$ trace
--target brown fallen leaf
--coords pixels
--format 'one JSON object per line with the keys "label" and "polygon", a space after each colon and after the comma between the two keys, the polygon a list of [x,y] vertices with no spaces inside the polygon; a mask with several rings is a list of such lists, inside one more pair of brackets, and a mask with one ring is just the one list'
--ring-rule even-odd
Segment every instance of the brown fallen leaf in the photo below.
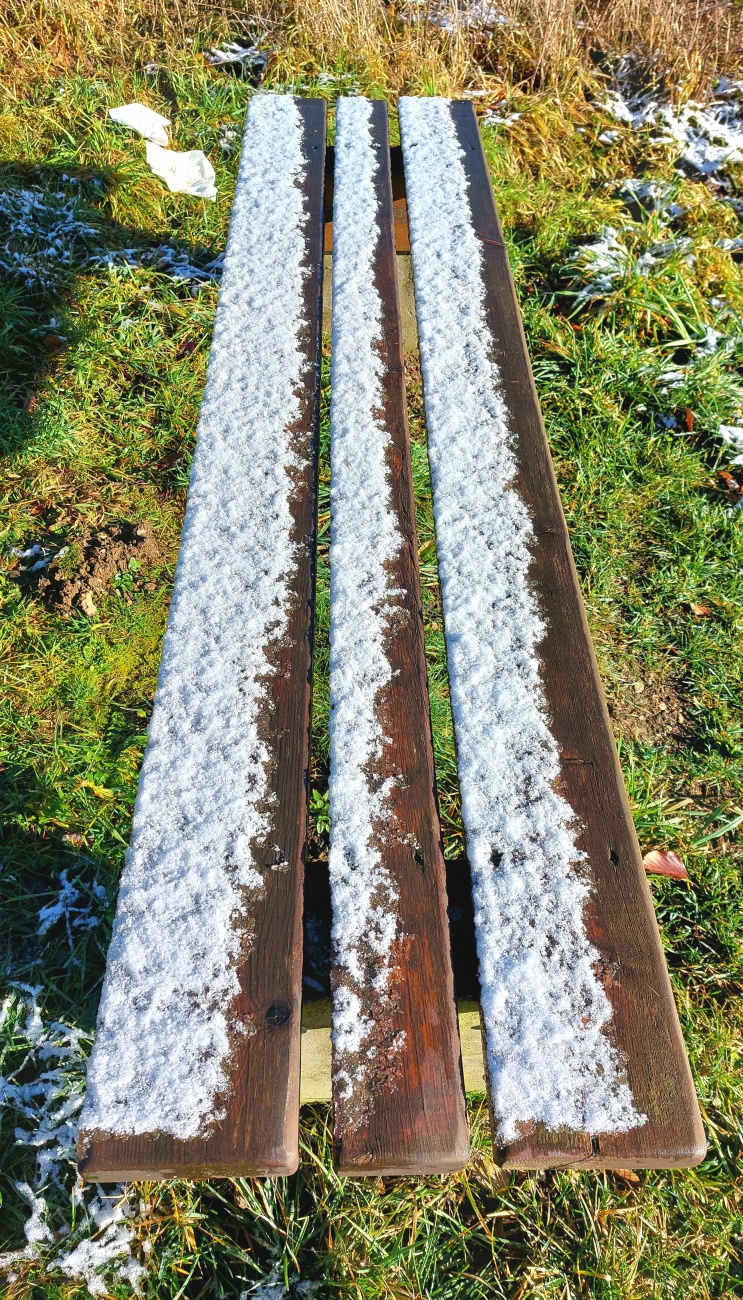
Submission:
{"label": "brown fallen leaf", "polygon": [[685,420],[687,431],[691,432],[693,431],[694,417],[691,410],[688,406],[684,408]]}
{"label": "brown fallen leaf", "polygon": [[612,1171],[614,1175],[625,1183],[632,1187],[639,1186],[641,1181],[639,1176],[634,1170],[626,1169],[616,1169]]}
{"label": "brown fallen leaf", "polygon": [[43,339],[43,346],[49,353],[54,354],[63,350],[67,345],[67,340],[63,337],[55,335],[50,335]]}
{"label": "brown fallen leaf", "polygon": [[711,607],[702,604],[694,603],[690,603],[690,609],[693,614],[699,617],[708,617],[712,612]]}
{"label": "brown fallen leaf", "polygon": [[177,464],[181,457],[182,453],[180,450],[173,450],[163,455],[158,461],[156,466],[160,469],[168,469],[172,468]]}
{"label": "brown fallen leaf", "polygon": [[36,411],[38,404],[38,400],[35,394],[31,394],[27,399],[25,406],[26,411],[30,414],[32,414]]}
{"label": "brown fallen leaf", "polygon": [[740,499],[742,494],[740,485],[734,475],[727,471],[717,471],[716,479],[718,485],[732,503],[736,503]]}
{"label": "brown fallen leaf", "polygon": [[652,850],[643,857],[643,866],[647,874],[659,874],[677,880],[686,880],[691,879],[682,860],[673,851]]}
{"label": "brown fallen leaf", "polygon": [[506,1188],[510,1185],[511,1177],[510,1173],[499,1166],[480,1149],[475,1149],[471,1155],[467,1170],[469,1176],[488,1193],[493,1194]]}

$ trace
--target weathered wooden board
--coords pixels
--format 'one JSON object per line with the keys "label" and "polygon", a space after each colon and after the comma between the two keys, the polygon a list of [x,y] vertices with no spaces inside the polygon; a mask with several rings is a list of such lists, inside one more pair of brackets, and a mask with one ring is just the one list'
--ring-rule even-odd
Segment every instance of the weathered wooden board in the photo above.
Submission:
{"label": "weathered wooden board", "polygon": [[[302,895],[305,838],[311,687],[311,650],[315,536],[324,170],[326,123],[325,101],[297,99],[304,135],[307,248],[301,347],[307,362],[298,418],[292,431],[298,462],[292,499],[293,539],[301,552],[290,597],[287,635],[271,649],[273,668],[263,720],[263,738],[271,755],[269,813],[271,824],[264,843],[255,847],[255,861],[263,878],[263,892],[244,919],[247,943],[238,974],[240,992],[229,1015],[248,1030],[236,1036],[230,1064],[226,1117],[202,1137],[184,1141],[161,1133],[117,1138],[98,1133],[82,1133],[79,1146],[79,1167],[85,1179],[105,1182],[136,1178],[285,1175],[297,1169],[300,1062]],[[243,347],[261,326],[261,319],[246,319]]]}
{"label": "weathered wooden board", "polygon": [[548,630],[541,649],[544,683],[552,729],[561,750],[561,790],[582,825],[578,846],[585,852],[595,889],[586,917],[589,938],[601,954],[613,1016],[611,1032],[627,1061],[628,1078],[637,1109],[647,1116],[647,1123],[625,1134],[590,1138],[588,1134],[545,1131],[541,1126],[500,1153],[506,1167],[537,1168],[567,1165],[594,1168],[682,1167],[699,1163],[706,1149],[698,1106],[640,852],[618,760],[532,374],[520,314],[473,107],[469,102],[456,102],[451,109],[464,158],[475,230],[482,241],[488,319],[496,344],[504,398],[517,439],[517,487],[532,516],[537,539],[530,574]]}
{"label": "weathered wooden board", "polygon": [[[410,246],[406,204],[402,152],[399,145],[389,149],[393,205],[393,215],[395,246],[397,254],[409,254]],[[324,235],[324,252],[332,253],[333,228],[332,211],[334,161],[334,146],[328,146],[326,157],[325,220]]]}
{"label": "weathered wooden board", "polygon": [[[374,1056],[367,1061],[362,1096],[357,1088],[350,1102],[337,1082],[338,1054],[334,1053],[334,1142],[338,1172],[351,1175],[433,1173],[464,1167],[469,1152],[447,921],[444,862],[437,809],[425,659],[397,283],[392,181],[390,172],[386,105],[375,101],[370,125],[378,164],[375,186],[378,195],[379,235],[374,257],[375,281],[382,303],[381,357],[383,404],[380,416],[390,436],[389,468],[393,508],[404,540],[392,573],[392,585],[403,594],[386,646],[394,677],[384,691],[379,714],[388,743],[374,775],[379,781],[394,776],[390,815],[378,842],[383,862],[396,887],[400,937],[395,948],[390,997],[383,1012],[371,984],[365,990],[361,1013],[374,1021]],[[335,995],[344,982],[344,971],[336,966],[332,974]]]}

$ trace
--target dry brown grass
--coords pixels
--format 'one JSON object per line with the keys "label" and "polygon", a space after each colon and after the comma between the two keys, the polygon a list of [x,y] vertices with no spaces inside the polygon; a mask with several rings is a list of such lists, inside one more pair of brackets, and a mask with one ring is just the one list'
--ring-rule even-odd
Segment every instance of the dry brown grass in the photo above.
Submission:
{"label": "dry brown grass", "polygon": [[495,0],[507,21],[491,32],[466,29],[446,33],[426,17],[426,6],[463,6],[472,0],[416,0],[417,22],[406,21],[411,0],[254,0],[163,0],[4,0],[0,21],[0,71],[6,80],[77,70],[87,72],[113,65],[139,66],[190,40],[197,49],[224,37],[257,37],[272,50],[272,65],[279,78],[337,68],[355,69],[382,92],[416,91],[450,93],[479,85],[497,91],[518,83],[535,88],[591,79],[613,54],[631,49],[657,61],[670,77],[691,90],[715,73],[736,71],[743,63],[743,9],[738,0]]}

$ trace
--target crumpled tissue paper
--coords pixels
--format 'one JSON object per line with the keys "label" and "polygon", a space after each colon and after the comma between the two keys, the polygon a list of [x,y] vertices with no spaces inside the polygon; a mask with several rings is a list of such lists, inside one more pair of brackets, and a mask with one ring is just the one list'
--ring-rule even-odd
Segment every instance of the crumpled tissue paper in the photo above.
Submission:
{"label": "crumpled tissue paper", "polygon": [[133,103],[109,109],[107,114],[113,121],[136,131],[146,139],[166,148],[169,144],[168,135],[164,128],[170,125],[170,120],[144,105],[137,103]]}
{"label": "crumpled tissue paper", "polygon": [[146,144],[147,161],[154,174],[161,178],[172,192],[185,193],[215,201],[217,196],[214,168],[201,150],[179,152],[162,148],[148,140]]}
{"label": "crumpled tissue paper", "polygon": [[217,197],[214,168],[201,150],[181,152],[170,149],[168,136],[165,127],[170,125],[170,120],[142,104],[133,103],[107,110],[109,117],[117,123],[131,128],[145,138],[147,161],[153,173],[165,182],[171,192],[185,193],[215,201]]}

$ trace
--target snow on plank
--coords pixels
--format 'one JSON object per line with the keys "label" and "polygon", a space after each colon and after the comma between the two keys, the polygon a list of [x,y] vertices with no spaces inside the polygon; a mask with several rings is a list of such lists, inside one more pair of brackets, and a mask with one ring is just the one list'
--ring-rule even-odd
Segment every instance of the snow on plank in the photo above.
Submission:
{"label": "snow on plank", "polygon": [[435,795],[398,303],[386,105],[358,98],[339,100],[336,127],[333,229],[333,332],[331,428],[331,690],[330,869],[333,912],[333,1086],[336,1165],[343,1174],[443,1172],[466,1164],[468,1144],[447,929],[444,866]]}
{"label": "snow on plank", "polygon": [[474,113],[471,104],[406,98],[399,105],[450,676],[465,829],[472,871],[491,1102],[497,1144],[509,1166],[665,1167],[697,1163],[705,1148],[694,1090],[600,683]]}
{"label": "snow on plank", "polygon": [[297,1167],[301,968],[301,901],[308,755],[311,609],[316,479],[320,292],[325,133],[325,103],[267,95],[253,97],[249,109],[169,621],[110,950],[81,1125],[80,1168],[87,1179],[286,1173]]}

